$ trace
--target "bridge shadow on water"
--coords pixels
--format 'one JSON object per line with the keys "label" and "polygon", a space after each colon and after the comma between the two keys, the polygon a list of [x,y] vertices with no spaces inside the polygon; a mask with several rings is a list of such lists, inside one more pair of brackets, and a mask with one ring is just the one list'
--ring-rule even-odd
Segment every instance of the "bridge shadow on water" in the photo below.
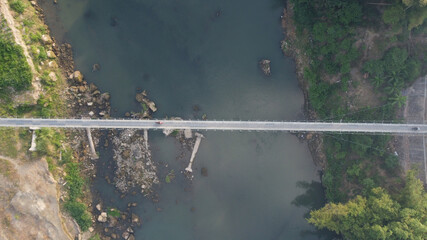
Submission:
{"label": "bridge shadow on water", "polygon": [[[302,207],[307,209],[307,212],[303,215],[306,219],[310,217],[310,211],[319,209],[325,205],[326,201],[323,187],[321,182],[313,181],[309,182],[305,181],[298,181],[295,187],[303,189],[306,191],[302,194],[297,196],[291,203],[293,205],[297,207]],[[312,230],[303,230],[300,232],[301,238],[308,238],[311,236],[317,237],[319,239],[340,239],[338,235],[328,230],[324,229],[322,230],[314,229]]]}

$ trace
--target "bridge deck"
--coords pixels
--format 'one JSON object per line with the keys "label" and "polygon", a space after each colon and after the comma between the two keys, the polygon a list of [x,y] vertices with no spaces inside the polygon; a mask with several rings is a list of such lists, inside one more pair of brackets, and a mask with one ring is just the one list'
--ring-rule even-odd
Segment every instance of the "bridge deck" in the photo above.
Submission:
{"label": "bridge deck", "polygon": [[319,132],[342,132],[365,133],[380,133],[403,134],[427,134],[427,124],[410,124],[388,123],[352,123],[330,122],[282,122],[260,121],[210,121],[188,120],[160,120],[163,123],[159,124],[159,120],[132,120],[108,119],[36,119],[14,118],[0,118],[0,127],[45,127],[68,128],[117,128],[121,129],[128,128],[151,129],[189,129],[202,130],[253,131],[296,131]]}

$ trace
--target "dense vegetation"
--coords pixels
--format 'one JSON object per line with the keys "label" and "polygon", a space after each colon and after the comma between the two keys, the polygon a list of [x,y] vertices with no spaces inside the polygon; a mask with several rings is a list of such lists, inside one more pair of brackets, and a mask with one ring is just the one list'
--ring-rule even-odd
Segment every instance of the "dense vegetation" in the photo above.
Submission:
{"label": "dense vegetation", "polygon": [[64,205],[65,208],[77,222],[82,230],[82,231],[86,231],[91,226],[92,222],[90,214],[87,212],[87,208],[86,204],[82,203],[81,199],[83,196],[83,188],[86,184],[84,179],[80,176],[80,168],[78,163],[72,161],[71,155],[71,151],[69,151],[64,154],[63,160],[66,167],[65,171],[67,174],[65,178],[67,182],[68,198]]}
{"label": "dense vegetation", "polygon": [[0,91],[5,92],[10,87],[18,91],[27,89],[31,85],[32,75],[31,70],[28,64],[24,55],[21,47],[16,44],[5,39],[0,35]]}
{"label": "dense vegetation", "polygon": [[[298,40],[295,46],[303,50],[308,60],[304,72],[304,78],[308,84],[309,107],[316,112],[318,120],[355,121],[396,121],[396,112],[405,103],[406,99],[400,92],[422,74],[426,74],[427,58],[427,47],[420,41],[426,33],[427,0],[403,0],[374,2],[362,0],[345,1],[341,0],[291,0]],[[356,235],[346,232],[351,224],[366,221],[370,218],[378,219],[374,208],[365,207],[372,201],[378,204],[378,199],[390,198],[388,194],[393,194],[400,189],[402,172],[399,167],[398,157],[391,151],[390,136],[355,135],[339,134],[323,134],[323,141],[327,164],[322,180],[329,203],[322,210],[313,212],[310,221],[319,227],[331,229],[350,239],[381,239],[407,233],[401,233],[393,222],[394,230],[383,230],[391,226],[381,225],[381,230],[374,223],[364,226],[373,228],[371,232],[366,229],[353,229],[363,234],[373,235]],[[363,79],[356,79],[354,72],[359,72],[372,85],[378,100],[372,105],[360,105],[347,95],[348,89],[356,89]],[[378,39],[370,49],[369,57],[363,54],[367,46],[355,42],[362,38],[365,28],[378,34]],[[397,207],[402,201],[394,199],[395,212],[402,218],[396,217],[392,220],[403,224],[403,216],[410,216],[405,207]],[[364,218],[360,220],[348,219],[344,226],[344,218],[339,217],[340,212],[349,219],[356,204],[363,210]],[[427,217],[424,209],[419,218],[424,225]],[[403,239],[415,239],[420,236],[418,232]],[[385,235],[377,235],[379,231]],[[414,231],[414,226],[408,226]]]}
{"label": "dense vegetation", "polygon": [[[8,89],[12,88],[17,91],[25,90],[29,88],[31,84],[32,79],[32,75],[31,70],[28,64],[24,54],[22,48],[13,41],[13,37],[8,26],[2,16],[0,16],[0,77],[0,95],[7,95]],[[13,1],[9,3],[13,10],[19,13],[23,12],[25,8],[24,4],[20,1]]]}
{"label": "dense vegetation", "polygon": [[329,203],[321,209],[311,212],[311,216],[309,222],[320,228],[326,228],[342,235],[346,239],[416,239],[423,240],[427,235],[427,195],[424,190],[421,181],[416,178],[413,172],[409,172],[406,180],[406,184],[401,194],[391,195],[384,189],[379,187],[372,189],[367,197],[358,196],[344,204]]}

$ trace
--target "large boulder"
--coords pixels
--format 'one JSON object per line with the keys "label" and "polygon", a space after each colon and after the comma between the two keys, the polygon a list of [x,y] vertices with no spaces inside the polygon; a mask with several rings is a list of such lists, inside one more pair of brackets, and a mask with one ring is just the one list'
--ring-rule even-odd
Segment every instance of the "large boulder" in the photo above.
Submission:
{"label": "large boulder", "polygon": [[49,76],[50,79],[54,82],[58,81],[57,80],[57,76],[54,72],[50,72],[48,76]]}
{"label": "large boulder", "polygon": [[102,212],[98,217],[97,221],[98,219],[98,222],[104,223],[107,222],[107,214],[106,212]]}
{"label": "large boulder", "polygon": [[52,44],[53,41],[52,40],[49,35],[44,34],[41,36],[41,40],[43,44],[47,45]]}
{"label": "large boulder", "polygon": [[48,64],[49,67],[52,68],[58,68],[58,64],[54,61],[49,61]]}
{"label": "large boulder", "polygon": [[131,220],[132,224],[133,223],[139,224],[140,223],[140,219],[139,218],[136,214],[132,213]]}
{"label": "large boulder", "polygon": [[56,58],[56,56],[54,52],[52,51],[47,51],[47,57],[52,59]]}
{"label": "large boulder", "polygon": [[69,78],[79,83],[82,83],[83,79],[83,74],[79,71],[75,71],[74,73],[69,76]]}

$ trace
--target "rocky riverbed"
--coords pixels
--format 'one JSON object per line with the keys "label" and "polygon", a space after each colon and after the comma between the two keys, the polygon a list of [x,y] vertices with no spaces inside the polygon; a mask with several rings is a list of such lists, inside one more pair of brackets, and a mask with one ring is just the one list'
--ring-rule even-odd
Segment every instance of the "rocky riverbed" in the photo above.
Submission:
{"label": "rocky riverbed", "polygon": [[117,133],[116,133],[112,140],[114,155],[114,159],[117,165],[116,175],[114,179],[114,183],[118,190],[119,190],[123,193],[127,193],[131,188],[138,187],[142,193],[146,195],[151,193],[153,184],[159,184],[159,180],[156,173],[157,168],[152,160],[151,154],[146,143],[143,131],[132,129],[127,129]]}

